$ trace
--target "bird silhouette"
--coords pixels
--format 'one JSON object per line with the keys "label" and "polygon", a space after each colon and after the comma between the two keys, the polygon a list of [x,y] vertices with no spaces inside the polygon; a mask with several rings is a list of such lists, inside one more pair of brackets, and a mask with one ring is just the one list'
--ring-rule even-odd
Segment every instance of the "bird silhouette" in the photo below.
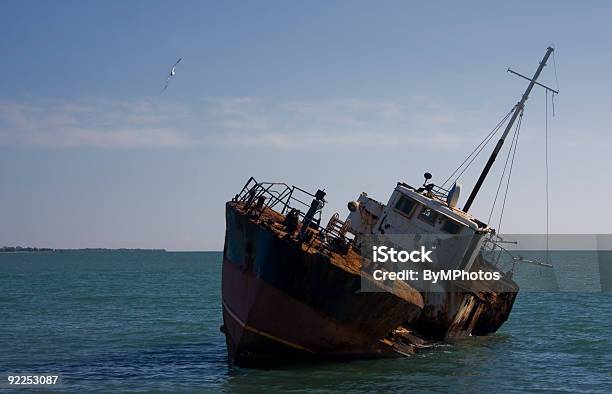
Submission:
{"label": "bird silhouette", "polygon": [[182,59],[182,57],[181,56],[174,64],[170,72],[167,77],[167,79],[165,85],[163,89],[164,91],[167,89],[170,79],[175,76],[176,72],[176,67]]}

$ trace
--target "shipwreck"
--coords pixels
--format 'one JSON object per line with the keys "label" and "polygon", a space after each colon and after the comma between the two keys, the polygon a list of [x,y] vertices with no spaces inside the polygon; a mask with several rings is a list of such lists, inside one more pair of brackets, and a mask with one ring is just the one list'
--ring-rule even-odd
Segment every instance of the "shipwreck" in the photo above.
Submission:
{"label": "shipwreck", "polygon": [[[448,190],[431,182],[432,176],[426,172],[424,185],[415,188],[403,182],[397,183],[386,203],[379,202],[363,192],[355,201],[348,202],[348,216],[342,220],[336,212],[326,224],[320,222],[327,195],[322,189],[313,193],[284,183],[260,182],[251,177],[237,195],[225,204],[226,227],[222,272],[223,327],[230,362],[237,365],[259,365],[263,363],[302,360],[406,356],[437,341],[496,332],[508,318],[519,289],[512,277],[514,264],[521,259],[510,256],[510,264],[502,264],[503,241],[489,224],[471,215],[469,211],[510,133],[521,120],[526,101],[535,84],[557,93],[557,91],[536,82],[554,49],[549,46],[532,79],[513,72],[530,82],[519,101],[496,127],[501,135],[463,207],[458,207],[462,187],[456,180]],[[441,243],[438,247],[439,253],[445,253],[447,267],[468,271],[496,272],[499,281],[481,281],[476,285],[467,281],[450,281],[431,287],[412,281],[377,281],[372,275],[373,263],[364,246],[381,237],[400,237],[406,234],[441,235],[461,238],[462,242]]]}

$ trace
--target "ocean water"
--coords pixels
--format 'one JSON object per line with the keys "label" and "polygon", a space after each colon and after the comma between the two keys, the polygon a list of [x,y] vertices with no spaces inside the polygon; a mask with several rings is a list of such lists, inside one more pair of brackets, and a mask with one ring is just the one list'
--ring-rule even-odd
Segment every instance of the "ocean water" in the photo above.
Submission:
{"label": "ocean water", "polygon": [[416,392],[612,392],[612,294],[600,292],[524,292],[519,295],[510,319],[497,334],[438,346],[409,358],[289,365],[274,369],[245,369],[228,366],[223,335],[219,330],[221,323],[220,292],[221,252],[196,252],[67,251],[42,253],[0,253],[0,377],[0,390],[6,387],[7,373],[36,374],[60,374],[62,383],[52,390],[73,392],[110,391],[254,392],[262,391],[322,393],[337,390],[352,392],[395,391]]}

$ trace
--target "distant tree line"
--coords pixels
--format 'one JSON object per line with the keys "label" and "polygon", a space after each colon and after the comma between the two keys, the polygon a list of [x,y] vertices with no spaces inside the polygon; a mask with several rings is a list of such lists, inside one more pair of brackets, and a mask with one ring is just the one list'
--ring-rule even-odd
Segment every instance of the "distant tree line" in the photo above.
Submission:
{"label": "distant tree line", "polygon": [[29,252],[48,251],[54,251],[54,249],[48,248],[25,247],[20,246],[2,246],[4,247],[0,248],[0,252]]}
{"label": "distant tree line", "polygon": [[165,249],[151,249],[129,248],[121,248],[117,249],[107,248],[88,248],[66,249],[40,248],[34,247],[11,246],[3,246],[0,250],[0,252],[38,252],[61,251],[79,250],[86,251],[107,251],[111,250],[124,251],[160,251],[165,252]]}

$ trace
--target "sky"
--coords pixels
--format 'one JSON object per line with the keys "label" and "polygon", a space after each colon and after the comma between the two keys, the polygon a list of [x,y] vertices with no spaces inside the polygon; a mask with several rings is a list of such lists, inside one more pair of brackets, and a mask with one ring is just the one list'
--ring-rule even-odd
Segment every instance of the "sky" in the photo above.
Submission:
{"label": "sky", "polygon": [[[541,2],[293,1],[180,1],[3,1],[0,22],[0,244],[61,248],[97,247],[160,248],[171,250],[222,250],[224,234],[224,203],[235,195],[251,175],[259,180],[284,182],[312,190],[326,188],[325,219],[335,212],[347,215],[346,203],[363,192],[385,203],[398,181],[420,186],[427,170],[439,185],[519,99],[528,82],[506,72],[508,66],[531,77],[549,44],[556,48],[554,60],[545,68],[539,81],[561,91],[555,99],[555,117],[548,102],[550,233],[608,233],[612,216],[603,201],[612,194],[609,173],[612,150],[609,73],[612,68],[612,2]],[[501,231],[507,233],[542,233],[546,232],[545,163],[546,93],[537,86],[527,102]],[[504,149],[470,212],[484,220],[488,218],[505,157]],[[460,180],[465,187],[459,205],[463,205],[492,147],[491,143]],[[166,75],[177,58],[183,57],[167,90],[163,90]]]}

